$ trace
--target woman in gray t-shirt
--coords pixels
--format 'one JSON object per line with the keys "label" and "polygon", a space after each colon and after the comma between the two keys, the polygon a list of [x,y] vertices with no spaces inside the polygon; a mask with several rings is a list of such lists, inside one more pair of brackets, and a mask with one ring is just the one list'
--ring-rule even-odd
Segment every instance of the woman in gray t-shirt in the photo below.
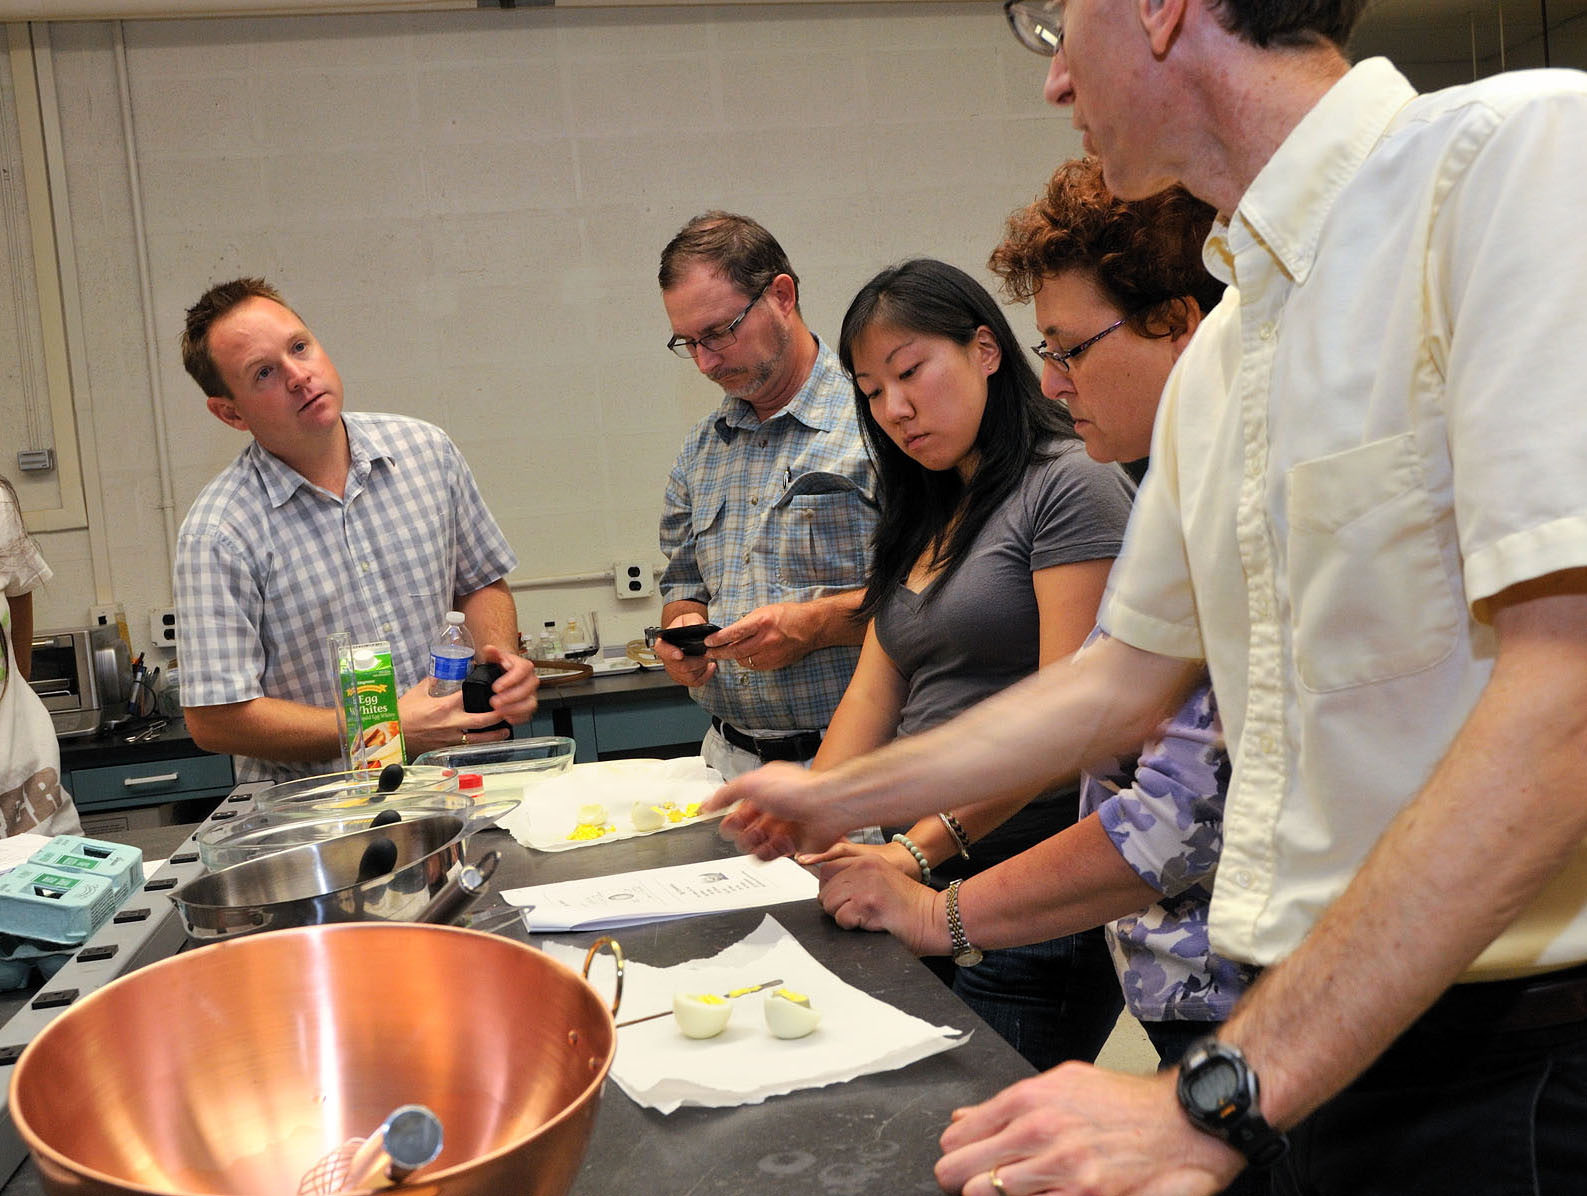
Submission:
{"label": "woman in gray t-shirt", "polygon": [[[838,355],[854,379],[860,422],[878,475],[879,521],[862,612],[873,617],[860,661],[813,765],[818,771],[934,725],[1079,648],[1092,626],[1112,560],[1119,551],[1134,489],[1124,472],[1089,459],[1063,407],[1046,399],[996,301],[966,273],[939,261],[917,260],[886,270],[861,289],[844,320]],[[1095,1059],[1122,1003],[1099,931],[989,953],[977,967],[942,969],[957,992],[1039,1069],[1073,1058]],[[822,858],[871,853],[912,877],[940,884],[981,871],[1074,823],[1077,792],[1069,787],[1025,803],[968,803],[902,831],[884,846],[841,845]]]}

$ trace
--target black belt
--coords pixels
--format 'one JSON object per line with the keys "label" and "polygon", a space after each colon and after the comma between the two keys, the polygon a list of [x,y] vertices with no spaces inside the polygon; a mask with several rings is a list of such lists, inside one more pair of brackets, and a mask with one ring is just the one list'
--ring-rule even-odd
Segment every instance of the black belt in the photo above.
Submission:
{"label": "black belt", "polygon": [[1587,1021],[1587,964],[1580,964],[1562,970],[1509,980],[1458,984],[1447,991],[1428,1012],[1432,1016],[1474,1020],[1494,1030],[1525,1030],[1550,1028]]}
{"label": "black belt", "polygon": [[740,749],[754,754],[763,762],[780,761],[801,762],[814,758],[821,745],[823,735],[819,732],[800,732],[782,736],[755,737],[741,731],[713,715],[711,724],[727,742]]}

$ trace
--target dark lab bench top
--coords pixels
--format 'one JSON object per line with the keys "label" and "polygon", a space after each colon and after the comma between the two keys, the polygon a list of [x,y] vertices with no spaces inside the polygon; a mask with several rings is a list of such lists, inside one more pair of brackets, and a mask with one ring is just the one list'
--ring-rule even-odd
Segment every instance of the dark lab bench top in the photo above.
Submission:
{"label": "dark lab bench top", "polygon": [[[1034,1074],[1030,1066],[927,969],[887,935],[843,931],[811,901],[735,913],[629,927],[613,932],[630,960],[663,967],[715,954],[745,937],[769,914],[826,967],[849,984],[931,1023],[972,1031],[969,1042],[906,1067],[841,1084],[773,1097],[759,1105],[715,1109],[686,1107],[667,1115],[639,1107],[609,1083],[583,1170],[572,1190],[576,1196],[628,1193],[805,1194],[938,1192],[933,1176],[940,1135],[955,1108],[987,1099],[1015,1080]],[[500,882],[503,888],[689,862],[735,854],[709,824],[559,853],[524,853]],[[600,935],[557,935],[546,940],[586,947]]]}
{"label": "dark lab bench top", "polygon": [[140,726],[147,726],[147,722],[131,723],[124,727],[101,735],[58,740],[63,771],[189,757],[205,753],[196,745],[181,718],[172,718],[155,738],[139,743],[126,743],[127,737]]}
{"label": "dark lab bench top", "polygon": [[[768,913],[839,978],[928,1022],[973,1031],[967,1043],[898,1070],[768,1099],[763,1104],[721,1109],[683,1108],[667,1116],[634,1104],[612,1081],[607,1085],[584,1166],[571,1192],[578,1196],[649,1192],[752,1196],[771,1191],[790,1196],[845,1196],[873,1192],[938,1192],[931,1169],[939,1156],[938,1138],[955,1108],[984,1100],[1033,1070],[922,965],[887,935],[842,931],[811,902],[625,928],[616,933],[629,960],[661,967],[712,955],[749,934]],[[470,856],[499,848],[503,858],[494,879],[498,889],[691,862],[734,854],[710,823],[558,853],[530,852],[499,830],[474,836]],[[27,1161],[0,1191],[0,1196],[31,1196],[43,1192],[34,1167]],[[587,948],[599,935],[557,935],[545,939]],[[146,832],[150,853],[173,846]]]}

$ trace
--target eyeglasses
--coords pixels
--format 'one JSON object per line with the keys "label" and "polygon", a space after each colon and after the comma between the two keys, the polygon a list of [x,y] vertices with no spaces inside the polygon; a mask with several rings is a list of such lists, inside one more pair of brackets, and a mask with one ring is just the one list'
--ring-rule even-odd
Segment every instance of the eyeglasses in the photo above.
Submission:
{"label": "eyeglasses", "polygon": [[1063,0],[1004,0],[1004,13],[1015,36],[1024,47],[1046,57],[1053,57],[1064,47]]}
{"label": "eyeglasses", "polygon": [[1044,361],[1052,362],[1067,373],[1070,369],[1069,362],[1111,333],[1127,323],[1128,316],[1117,321],[1100,332],[1067,351],[1049,349],[1044,341],[1031,347],[1032,351]]}
{"label": "eyeglasses", "polygon": [[679,357],[691,358],[699,348],[716,352],[726,348],[736,342],[736,330],[772,283],[768,281],[735,318],[719,329],[708,332],[697,338],[688,338],[675,335],[668,340],[666,347]]}

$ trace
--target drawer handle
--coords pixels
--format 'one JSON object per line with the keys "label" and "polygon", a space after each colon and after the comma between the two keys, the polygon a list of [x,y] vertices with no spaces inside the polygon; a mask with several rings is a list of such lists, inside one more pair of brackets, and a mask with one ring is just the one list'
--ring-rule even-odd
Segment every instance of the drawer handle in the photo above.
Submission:
{"label": "drawer handle", "polygon": [[123,780],[123,786],[130,789],[140,787],[169,784],[177,781],[181,778],[179,772],[174,772],[155,776],[127,778]]}

